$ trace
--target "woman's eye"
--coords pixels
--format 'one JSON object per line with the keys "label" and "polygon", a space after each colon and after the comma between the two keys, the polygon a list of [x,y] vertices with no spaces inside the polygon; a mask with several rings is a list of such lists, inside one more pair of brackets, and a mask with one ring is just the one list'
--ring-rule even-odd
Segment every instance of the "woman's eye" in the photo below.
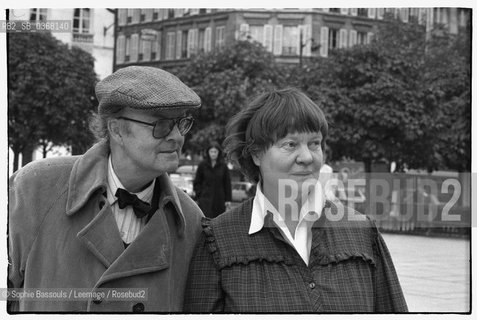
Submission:
{"label": "woman's eye", "polygon": [[321,148],[321,141],[317,140],[318,141],[314,141],[310,142],[309,146],[311,150],[312,149],[315,150],[319,148]]}
{"label": "woman's eye", "polygon": [[291,141],[290,141],[283,143],[282,146],[287,149],[292,149],[296,147],[296,143]]}

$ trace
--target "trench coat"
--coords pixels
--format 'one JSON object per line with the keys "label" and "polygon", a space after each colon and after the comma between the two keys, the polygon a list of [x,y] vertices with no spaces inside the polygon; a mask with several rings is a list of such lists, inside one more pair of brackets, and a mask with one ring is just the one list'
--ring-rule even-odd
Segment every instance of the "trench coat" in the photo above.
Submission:
{"label": "trench coat", "polygon": [[160,185],[159,207],[137,238],[126,248],[120,236],[118,227],[106,197],[107,175],[107,162],[110,151],[108,143],[102,142],[95,145],[82,156],[51,158],[33,162],[15,173],[9,181],[9,231],[8,235],[9,253],[8,284],[10,288],[32,289],[37,288],[61,288],[70,293],[74,289],[90,288],[92,292],[114,288],[132,289],[132,293],[144,288],[146,294],[122,301],[113,301],[97,295],[85,300],[68,298],[57,301],[46,299],[12,301],[9,312],[35,312],[39,311],[64,312],[181,312],[187,273],[193,249],[201,230],[200,220],[203,215],[195,203],[179,189],[173,186],[167,174],[161,175],[157,181]]}
{"label": "trench coat", "polygon": [[217,162],[213,168],[209,161],[204,161],[199,164],[194,181],[194,189],[198,203],[205,216],[213,218],[224,212],[225,212],[225,201],[231,201],[231,183],[229,170],[224,162]]}

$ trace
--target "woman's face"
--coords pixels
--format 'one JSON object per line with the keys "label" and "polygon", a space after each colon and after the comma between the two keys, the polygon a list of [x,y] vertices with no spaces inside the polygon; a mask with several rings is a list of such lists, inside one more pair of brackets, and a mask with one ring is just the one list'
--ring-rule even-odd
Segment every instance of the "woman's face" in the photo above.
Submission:
{"label": "woman's face", "polygon": [[270,193],[280,194],[279,189],[286,185],[290,186],[301,194],[302,188],[306,180],[307,185],[315,185],[319,177],[319,172],[323,162],[323,155],[321,146],[323,138],[321,132],[306,132],[289,134],[283,138],[277,141],[270,147],[260,154],[253,156],[254,163],[258,166],[261,174],[263,190],[265,194]]}
{"label": "woman's face", "polygon": [[213,161],[217,160],[219,154],[219,150],[217,148],[213,147],[209,149],[208,153],[211,160]]}

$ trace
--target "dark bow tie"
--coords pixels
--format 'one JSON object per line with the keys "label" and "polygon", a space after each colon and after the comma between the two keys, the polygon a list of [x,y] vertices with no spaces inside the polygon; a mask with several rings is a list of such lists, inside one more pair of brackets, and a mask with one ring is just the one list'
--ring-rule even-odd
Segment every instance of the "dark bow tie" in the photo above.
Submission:
{"label": "dark bow tie", "polygon": [[138,218],[142,218],[147,215],[152,211],[152,206],[146,202],[141,200],[135,195],[130,193],[124,189],[118,188],[115,195],[118,199],[118,204],[120,209],[123,209],[128,206],[132,206],[135,214]]}

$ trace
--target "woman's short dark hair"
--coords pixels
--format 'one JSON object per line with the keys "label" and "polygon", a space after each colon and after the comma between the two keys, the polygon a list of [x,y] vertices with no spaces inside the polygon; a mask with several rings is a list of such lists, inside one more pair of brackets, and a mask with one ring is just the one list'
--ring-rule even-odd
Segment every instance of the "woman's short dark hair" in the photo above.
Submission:
{"label": "woman's short dark hair", "polygon": [[328,125],[324,114],[320,107],[316,104],[302,92],[295,88],[287,88],[260,94],[230,120],[226,127],[226,138],[224,142],[225,150],[232,162],[240,167],[243,174],[250,180],[257,183],[260,176],[259,168],[254,163],[252,156],[266,150],[278,140],[290,133],[300,132],[321,132],[323,136],[322,149],[325,149],[325,141],[328,131]]}

